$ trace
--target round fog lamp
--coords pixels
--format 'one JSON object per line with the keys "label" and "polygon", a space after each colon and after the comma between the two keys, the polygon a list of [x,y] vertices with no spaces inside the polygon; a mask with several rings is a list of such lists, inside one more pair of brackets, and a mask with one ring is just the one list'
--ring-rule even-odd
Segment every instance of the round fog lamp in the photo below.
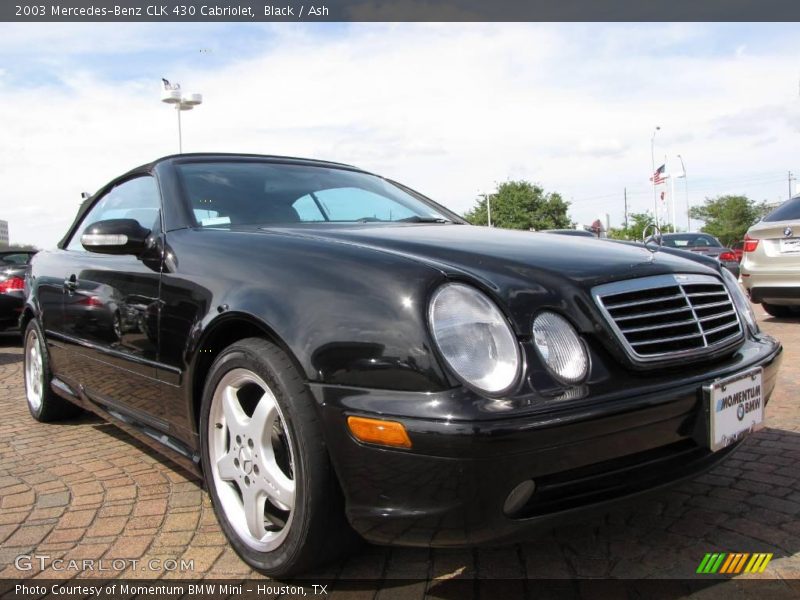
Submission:
{"label": "round fog lamp", "polygon": [[536,489],[536,483],[532,480],[526,480],[516,486],[509,494],[504,503],[504,513],[509,516],[512,516],[519,512],[525,506],[532,496]]}
{"label": "round fog lamp", "polygon": [[535,319],[533,325],[533,340],[535,348],[547,368],[555,378],[563,383],[572,384],[580,383],[586,376],[588,372],[589,361],[586,349],[574,328],[566,319],[553,312],[542,312]]}

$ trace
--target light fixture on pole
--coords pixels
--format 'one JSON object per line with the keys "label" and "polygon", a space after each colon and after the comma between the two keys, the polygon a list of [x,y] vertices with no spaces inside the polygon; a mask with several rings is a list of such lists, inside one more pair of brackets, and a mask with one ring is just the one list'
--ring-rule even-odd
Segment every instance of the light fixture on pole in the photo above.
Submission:
{"label": "light fixture on pole", "polygon": [[658,225],[658,207],[656,181],[655,170],[654,147],[654,141],[657,133],[660,129],[660,126],[656,126],[653,132],[651,139],[651,157],[652,173],[653,189],[654,211],[654,220],[657,227]]}
{"label": "light fixture on pole", "polygon": [[172,84],[166,79],[162,78],[162,82],[163,86],[161,98],[162,102],[175,106],[177,114],[178,124],[179,153],[182,153],[182,140],[181,117],[181,112],[190,110],[202,103],[202,94],[197,93],[187,94],[183,94],[179,83]]}
{"label": "light fixture on pole", "polygon": [[682,157],[679,153],[677,156],[681,164],[682,173],[681,177],[684,178],[685,190],[685,195],[687,211],[687,232],[691,230],[690,207],[688,189],[688,178],[684,163]]}

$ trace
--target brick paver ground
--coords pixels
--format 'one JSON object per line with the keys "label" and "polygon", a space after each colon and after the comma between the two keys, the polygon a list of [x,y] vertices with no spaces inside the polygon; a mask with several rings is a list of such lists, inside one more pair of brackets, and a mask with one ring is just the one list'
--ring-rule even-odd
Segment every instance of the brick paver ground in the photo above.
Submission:
{"label": "brick paver ground", "polygon": [[[18,337],[1,336],[0,345],[0,577],[170,577],[175,576],[244,577],[252,574],[227,544],[216,522],[208,497],[195,480],[113,426],[89,416],[63,424],[37,424],[28,416],[22,382],[22,356]],[[344,578],[401,578],[454,576],[483,578],[662,577],[691,577],[706,551],[773,552],[774,558],[761,578],[800,578],[800,408],[796,391],[800,388],[800,320],[775,320],[756,307],[763,329],[782,340],[786,352],[778,385],[768,410],[768,428],[754,435],[733,457],[709,473],[664,492],[657,500],[637,501],[599,517],[555,530],[520,545],[474,550],[424,550],[367,546],[343,564],[331,566],[324,574]],[[14,566],[15,556],[34,554],[71,559],[140,559],[136,570],[102,573],[44,570],[34,563],[30,571],[21,572]],[[193,559],[195,571],[180,573],[141,570],[150,559],[176,560]]]}

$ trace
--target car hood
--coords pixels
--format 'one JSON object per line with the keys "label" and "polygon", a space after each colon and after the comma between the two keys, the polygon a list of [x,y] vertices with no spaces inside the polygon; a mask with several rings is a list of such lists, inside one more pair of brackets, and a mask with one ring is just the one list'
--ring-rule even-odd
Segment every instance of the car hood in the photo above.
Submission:
{"label": "car hood", "polygon": [[511,280],[567,279],[581,287],[586,288],[616,280],[668,273],[709,273],[708,267],[691,259],[655,249],[651,251],[643,245],[560,235],[462,225],[415,225],[397,226],[317,227],[282,229],[286,233],[325,239],[404,255],[433,266],[451,274],[465,274],[480,279],[494,289],[500,289]]}
{"label": "car hood", "polygon": [[[578,329],[588,334],[601,335],[610,351],[617,351],[603,318],[591,295],[591,287],[612,281],[670,273],[689,273],[712,274],[717,261],[706,257],[653,248],[652,252],[639,244],[539,233],[450,224],[422,224],[404,225],[368,224],[353,226],[315,224],[286,227],[266,227],[260,233],[306,238],[332,245],[343,244],[399,256],[440,271],[448,278],[472,283],[491,295],[505,311],[520,337],[529,337],[531,320],[537,311],[551,309],[569,315]],[[362,278],[368,283],[372,276],[367,265],[376,263],[366,260]]]}

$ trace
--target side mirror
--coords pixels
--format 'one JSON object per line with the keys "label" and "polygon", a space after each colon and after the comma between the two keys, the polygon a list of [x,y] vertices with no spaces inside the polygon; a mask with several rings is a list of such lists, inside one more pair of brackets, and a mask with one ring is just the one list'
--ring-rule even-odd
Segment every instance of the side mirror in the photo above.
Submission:
{"label": "side mirror", "polygon": [[109,219],[94,223],[86,228],[81,237],[81,243],[86,250],[97,253],[121,255],[128,254],[139,255],[146,249],[149,230],[144,228],[135,219]]}

